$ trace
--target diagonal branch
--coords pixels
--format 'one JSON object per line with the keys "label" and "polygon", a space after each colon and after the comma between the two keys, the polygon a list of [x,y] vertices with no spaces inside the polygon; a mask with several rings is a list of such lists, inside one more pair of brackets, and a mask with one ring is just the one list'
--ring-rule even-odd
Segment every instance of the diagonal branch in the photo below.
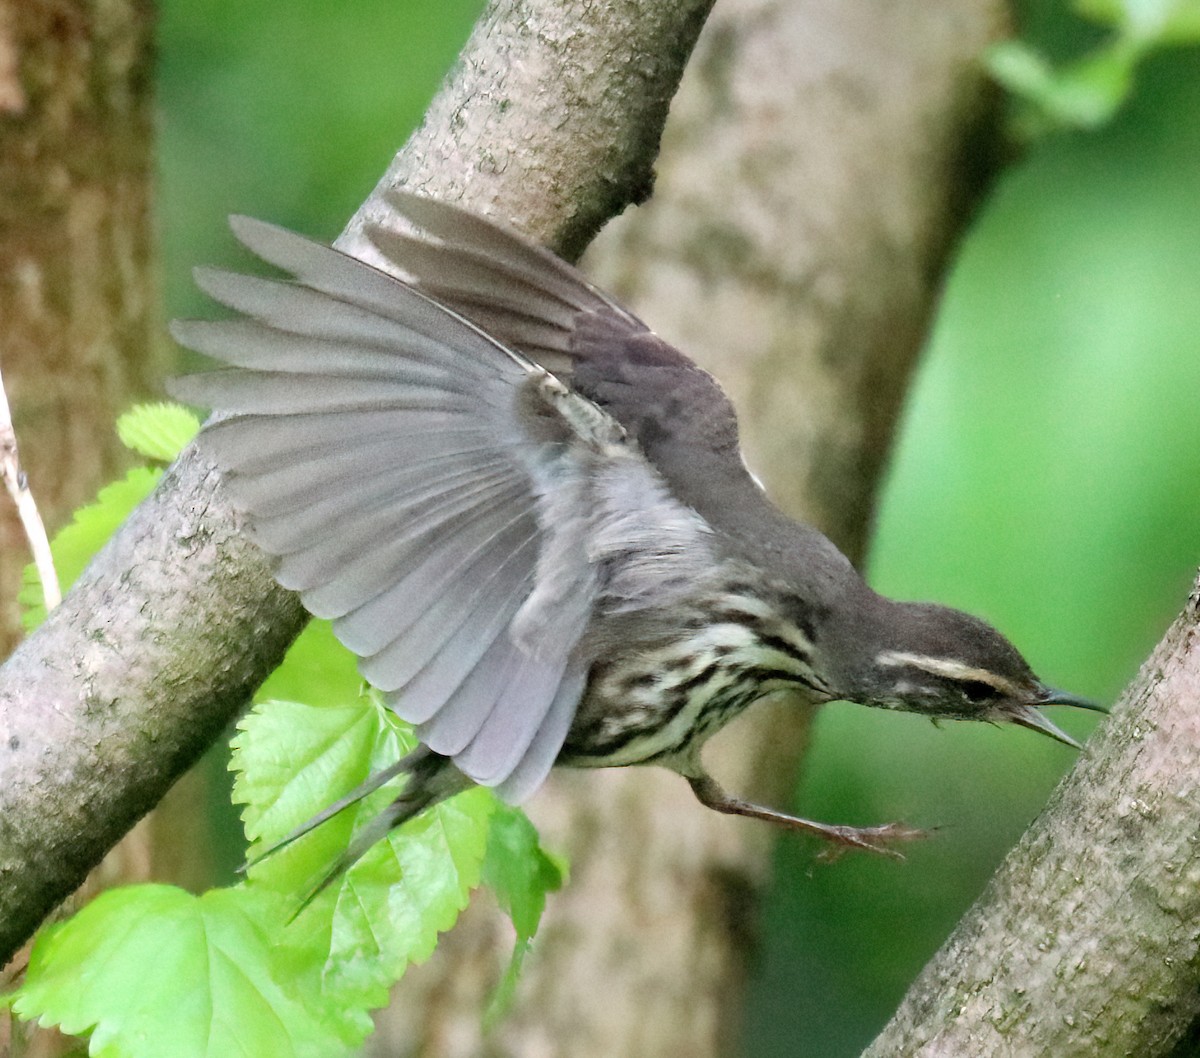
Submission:
{"label": "diagonal branch", "polygon": [[[215,737],[279,660],[306,618],[296,599],[276,586],[260,554],[242,538],[213,471],[190,450],[170,470],[157,492],[126,523],[38,632],[23,643],[0,672],[0,964]],[[648,194],[654,156],[668,105],[711,0],[608,5],[582,0],[497,0],[488,9],[423,125],[399,156],[380,186],[404,182],[433,193],[461,196],[480,209],[492,204],[562,252],[577,253],[608,215]],[[363,218],[383,210],[378,188],[343,235],[340,245],[354,253]]]}
{"label": "diagonal branch", "polygon": [[1080,1058],[1133,1054],[1146,1058],[1171,1056],[1200,1017],[1200,801],[1200,579],[1185,607],[1058,791],[1048,809],[1011,852],[982,897],[910,989],[899,1011],[863,1057],[980,1058],[1017,1054]]}

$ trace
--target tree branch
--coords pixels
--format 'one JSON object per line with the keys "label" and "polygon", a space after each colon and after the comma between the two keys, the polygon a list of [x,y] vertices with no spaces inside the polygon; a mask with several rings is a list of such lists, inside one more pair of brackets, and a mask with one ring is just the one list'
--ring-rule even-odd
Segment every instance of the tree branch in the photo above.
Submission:
{"label": "tree branch", "polygon": [[[157,493],[131,517],[38,632],[25,641],[0,672],[0,964],[214,738],[278,661],[306,618],[296,599],[274,584],[263,557],[243,539],[218,486],[218,475],[189,449],[171,469]],[[711,0],[680,0],[612,5],[580,0],[496,0],[484,16],[426,121],[339,241],[344,249],[359,251],[362,220],[384,210],[379,191],[398,181],[481,207],[491,204],[564,253],[576,253],[608,214],[647,194],[654,153],[670,98]]]}
{"label": "tree branch", "polygon": [[1049,806],[1011,852],[985,892],[911,988],[895,1016],[863,1057],[975,1058],[1020,1054],[1081,1058],[1135,1054],[1143,1058],[1170,1056],[1200,1017],[1200,840],[1200,579],[1185,607],[1055,794]]}
{"label": "tree branch", "polygon": [[61,590],[45,526],[20,461],[16,436],[3,379],[0,374],[0,476],[18,513],[36,567],[46,609],[51,610],[61,602]]}

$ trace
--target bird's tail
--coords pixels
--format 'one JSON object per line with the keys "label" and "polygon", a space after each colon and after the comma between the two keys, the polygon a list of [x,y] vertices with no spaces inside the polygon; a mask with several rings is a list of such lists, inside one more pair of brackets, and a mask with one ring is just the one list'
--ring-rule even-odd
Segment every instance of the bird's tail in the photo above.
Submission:
{"label": "bird's tail", "polygon": [[293,920],[317,896],[392,830],[429,808],[468,788],[472,782],[454,767],[450,759],[421,745],[393,764],[371,775],[360,785],[307,821],[249,862],[243,869],[248,869],[312,831],[348,807],[359,802],[390,781],[404,774],[408,780],[399,796],[358,833],[344,852],[308,891],[292,915]]}

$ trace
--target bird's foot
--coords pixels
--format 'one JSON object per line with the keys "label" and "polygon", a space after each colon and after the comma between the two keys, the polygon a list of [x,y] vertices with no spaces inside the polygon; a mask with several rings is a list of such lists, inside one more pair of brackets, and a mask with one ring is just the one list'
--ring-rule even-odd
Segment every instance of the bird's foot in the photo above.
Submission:
{"label": "bird's foot", "polygon": [[705,773],[686,776],[698,799],[706,806],[720,812],[761,819],[787,828],[818,836],[830,844],[818,855],[822,860],[833,861],[850,849],[859,849],[902,860],[904,855],[895,845],[931,836],[930,832],[897,822],[871,827],[857,827],[821,823],[791,815],[728,795],[713,778]]}
{"label": "bird's foot", "polygon": [[818,834],[830,843],[817,855],[823,862],[834,862],[850,849],[859,849],[901,860],[906,857],[895,845],[931,837],[932,831],[913,827],[901,822],[891,823],[869,827],[817,824],[801,828]]}

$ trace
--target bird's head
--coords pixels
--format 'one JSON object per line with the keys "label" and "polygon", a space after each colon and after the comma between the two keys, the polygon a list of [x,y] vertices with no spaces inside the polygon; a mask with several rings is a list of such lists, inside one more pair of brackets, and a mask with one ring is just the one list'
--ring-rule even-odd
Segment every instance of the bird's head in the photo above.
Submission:
{"label": "bird's head", "polygon": [[924,603],[892,603],[882,600],[890,610],[868,656],[860,656],[849,681],[852,691],[848,697],[865,705],[919,713],[935,719],[965,719],[1014,723],[1078,748],[1078,743],[1044,716],[1040,709],[1047,705],[1067,705],[1103,712],[1108,711],[1094,702],[1047,687],[1037,678],[1019,651],[1001,634],[981,619],[953,609]]}

